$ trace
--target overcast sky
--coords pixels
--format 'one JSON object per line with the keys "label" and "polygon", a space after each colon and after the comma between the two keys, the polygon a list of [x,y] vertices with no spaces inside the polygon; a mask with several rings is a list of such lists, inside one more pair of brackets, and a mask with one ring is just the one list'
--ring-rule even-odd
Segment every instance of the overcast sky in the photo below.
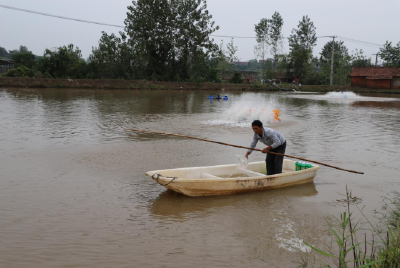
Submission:
{"label": "overcast sky", "polygon": [[[400,0],[338,0],[334,1],[318,0],[280,0],[276,1],[266,0],[208,0],[208,10],[213,15],[213,19],[220,28],[214,35],[245,36],[254,36],[254,25],[258,23],[261,18],[270,18],[275,11],[279,12],[284,19],[283,35],[288,38],[292,29],[296,28],[303,15],[308,15],[314,23],[317,31],[317,36],[335,35],[376,44],[384,44],[387,39],[395,44],[400,41]],[[118,34],[120,28],[111,27],[60,19],[6,9],[0,7],[0,45],[8,50],[18,49],[20,45],[24,45],[36,55],[42,55],[46,48],[58,47],[72,43],[81,49],[84,58],[88,58],[93,46],[97,46],[102,31]],[[67,1],[47,0],[0,0],[0,5],[4,5],[67,17],[124,26],[123,22],[126,17],[127,7],[133,2],[129,0],[100,1],[96,0],[71,0]],[[255,39],[237,39],[233,42],[238,48],[237,54],[241,61],[247,61],[254,58],[254,51]],[[344,41],[351,54],[356,48],[363,50],[375,63],[375,57],[371,55],[379,52],[379,48],[375,46],[359,44],[352,42]],[[318,56],[324,44],[330,40],[329,38],[319,38],[313,54]],[[223,38],[225,45],[229,42],[230,38],[213,37],[218,45]],[[284,52],[290,52],[286,40]]]}

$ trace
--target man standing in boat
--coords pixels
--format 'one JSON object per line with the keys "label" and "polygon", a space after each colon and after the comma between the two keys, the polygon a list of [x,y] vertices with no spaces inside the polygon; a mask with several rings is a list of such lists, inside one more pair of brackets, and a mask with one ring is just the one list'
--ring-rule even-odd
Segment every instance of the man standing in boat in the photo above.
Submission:
{"label": "man standing in boat", "polygon": [[[267,153],[270,152],[274,152],[284,154],[286,147],[286,141],[283,135],[274,129],[263,127],[262,121],[256,120],[252,122],[252,128],[254,132],[253,140],[250,147],[254,149],[258,141],[262,142],[264,144],[268,146],[261,151],[267,154],[266,159],[266,163],[267,175],[272,175],[282,173],[283,156]],[[248,150],[245,156],[247,158],[251,154],[253,150]]]}

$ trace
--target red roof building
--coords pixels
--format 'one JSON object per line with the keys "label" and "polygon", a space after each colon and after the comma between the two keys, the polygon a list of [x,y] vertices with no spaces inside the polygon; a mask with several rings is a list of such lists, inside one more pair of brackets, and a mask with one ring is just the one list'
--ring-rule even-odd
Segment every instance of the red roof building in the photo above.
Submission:
{"label": "red roof building", "polygon": [[351,79],[351,86],[358,87],[376,88],[385,89],[400,89],[400,68],[393,68],[371,67],[365,68],[353,68],[350,75]]}
{"label": "red roof building", "polygon": [[233,61],[229,63],[233,66],[243,66],[248,67],[249,62],[248,62]]}

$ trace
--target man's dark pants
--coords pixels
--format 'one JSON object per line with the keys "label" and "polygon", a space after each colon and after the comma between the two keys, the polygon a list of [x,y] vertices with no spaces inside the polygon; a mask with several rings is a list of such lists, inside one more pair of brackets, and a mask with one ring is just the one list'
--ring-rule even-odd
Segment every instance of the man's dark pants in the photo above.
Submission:
{"label": "man's dark pants", "polygon": [[[283,160],[284,156],[283,156],[267,153],[266,160],[267,175],[271,175],[278,174],[282,173]],[[279,153],[281,154],[285,154],[286,144],[286,140],[283,144],[269,151]]]}

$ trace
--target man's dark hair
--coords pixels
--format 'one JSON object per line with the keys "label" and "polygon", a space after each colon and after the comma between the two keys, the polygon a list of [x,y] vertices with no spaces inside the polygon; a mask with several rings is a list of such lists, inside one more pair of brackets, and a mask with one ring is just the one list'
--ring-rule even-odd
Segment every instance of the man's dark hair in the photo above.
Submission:
{"label": "man's dark hair", "polygon": [[252,126],[256,126],[261,127],[263,126],[262,122],[259,120],[255,120],[252,122]]}

